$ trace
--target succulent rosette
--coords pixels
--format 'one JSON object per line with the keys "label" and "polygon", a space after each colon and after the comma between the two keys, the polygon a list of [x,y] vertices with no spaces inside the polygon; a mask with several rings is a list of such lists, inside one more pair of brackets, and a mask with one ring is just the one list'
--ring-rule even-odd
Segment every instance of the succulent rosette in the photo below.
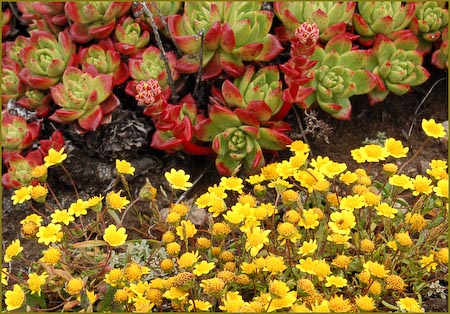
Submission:
{"label": "succulent rosette", "polygon": [[[168,25],[171,37],[176,45],[184,54],[177,62],[176,67],[181,73],[193,73],[198,72],[200,51],[203,50],[202,77],[206,79],[216,77],[223,71],[233,77],[240,77],[245,71],[244,61],[269,61],[276,57],[283,49],[277,38],[269,32],[272,26],[273,12],[259,10],[262,4],[254,2],[185,2],[183,15],[173,15],[168,18]],[[202,32],[204,32],[203,48],[201,48],[202,42],[199,38]]]}
{"label": "succulent rosette", "polygon": [[32,170],[37,166],[42,164],[43,158],[39,150],[33,150],[24,157],[18,153],[9,154],[6,158],[4,156],[4,163],[8,168],[7,172],[2,175],[2,183],[4,187],[8,189],[13,188],[17,189],[21,187],[30,185],[38,182],[38,180],[32,177]]}
{"label": "succulent rosette", "polygon": [[329,40],[327,45],[323,48],[316,46],[315,50],[310,59],[317,61],[316,65],[310,70],[310,74],[313,79],[304,85],[315,90],[301,103],[296,103],[303,108],[308,108],[316,103],[325,111],[337,119],[346,120],[351,119],[351,104],[349,98],[355,95],[359,95],[366,94],[374,88],[376,84],[376,76],[369,71],[365,69],[368,58],[368,50],[352,49],[354,36],[348,33],[343,33]]}
{"label": "succulent rosette", "polygon": [[418,37],[419,41],[418,49],[425,53],[429,53],[432,48],[432,43],[441,38],[441,33],[448,23],[448,11],[445,7],[445,3],[441,3],[436,1],[428,1],[424,2],[417,2],[416,5],[415,15],[412,20],[409,26],[413,33]]}
{"label": "succulent rosette", "polygon": [[35,110],[37,117],[46,117],[50,112],[52,99],[51,95],[49,91],[45,91],[34,89],[28,89],[25,93],[20,99],[16,101],[16,104],[26,109],[31,111]]}
{"label": "succulent rosette", "polygon": [[416,2],[408,2],[404,3],[400,1],[359,1],[357,7],[357,12],[354,13],[353,18],[353,25],[356,33],[361,36],[359,39],[360,43],[366,46],[371,46],[373,43],[377,34],[382,34],[389,37],[390,35],[407,28],[414,16],[416,7]]}
{"label": "succulent rosette", "polygon": [[[166,37],[170,37],[167,27],[167,21],[169,16],[177,14],[181,8],[183,2],[179,1],[154,1],[150,2],[145,2],[148,9],[149,9],[153,16],[154,21],[159,31]],[[140,18],[148,24],[146,25],[151,25],[150,18],[146,15],[141,15],[142,14],[143,7],[141,3],[137,2],[135,6],[133,6],[132,10],[135,16],[140,15]]]}
{"label": "succulent rosette", "polygon": [[154,123],[156,130],[152,136],[151,147],[171,153],[182,150],[193,155],[202,155],[213,154],[211,147],[203,146],[194,138],[194,126],[197,122],[197,120],[203,118],[198,116],[196,103],[192,96],[188,94],[176,105],[168,104],[156,121]]}
{"label": "succulent rosette", "polygon": [[19,54],[22,59],[24,67],[19,74],[22,81],[34,88],[44,90],[48,89],[59,82],[66,68],[77,64],[76,48],[67,32],[60,32],[57,38],[49,33],[41,31],[33,31],[30,36],[29,46],[22,49]]}
{"label": "succulent rosette", "polygon": [[320,39],[325,42],[337,35],[346,31],[347,27],[351,22],[356,5],[356,2],[312,1],[303,1],[283,2],[279,1],[274,3],[273,7],[276,15],[283,24],[284,28],[278,28],[276,32],[284,40],[288,40],[294,35],[294,31],[304,22],[315,23],[320,31]]}
{"label": "succulent rosette", "polygon": [[10,99],[17,99],[21,97],[25,92],[25,86],[20,80],[18,74],[20,71],[20,65],[13,61],[5,57],[2,61],[2,81],[1,85],[2,99],[2,105],[3,107],[7,104]]}
{"label": "succulent rosette", "polygon": [[67,25],[67,19],[64,10],[64,2],[41,2],[23,1],[17,3],[17,7],[22,14],[21,17],[22,20],[28,23],[28,31],[39,30],[49,32],[56,34],[60,32],[65,25]]}
{"label": "succulent rosette", "polygon": [[129,11],[132,5],[132,2],[120,2],[96,1],[90,2],[84,1],[76,2],[65,2],[65,11],[68,17],[72,22],[70,28],[70,34],[75,42],[80,43],[86,43],[94,39],[102,39],[108,37],[114,30],[118,19]]}
{"label": "succulent rosette", "polygon": [[51,95],[56,104],[63,108],[55,111],[49,118],[50,120],[61,123],[71,123],[77,120],[81,132],[96,130],[100,125],[110,121],[112,111],[120,104],[118,98],[112,93],[113,83],[113,79],[111,75],[85,72],[75,67],[68,67],[64,73],[63,78],[63,82],[55,86],[51,87]]}
{"label": "succulent rosette", "polygon": [[144,50],[149,42],[150,38],[150,33],[146,30],[141,27],[141,23],[140,19],[135,19],[129,16],[123,16],[121,20],[117,25],[114,33],[116,41],[114,44],[115,48],[123,55],[134,55]]}
{"label": "succulent rosette", "polygon": [[195,126],[195,137],[201,141],[208,142],[212,142],[212,149],[217,154],[215,163],[216,167],[220,174],[225,175],[231,175],[236,173],[242,168],[246,171],[253,173],[257,171],[265,164],[265,160],[263,150],[283,150],[287,145],[291,143],[291,139],[283,133],[283,129],[279,129],[274,125],[272,128],[262,127],[258,124],[254,125],[247,125],[243,124],[238,115],[228,108],[220,105],[213,105],[209,113],[209,117],[198,122]]}
{"label": "succulent rosette", "polygon": [[390,92],[400,96],[410,91],[411,86],[417,86],[425,82],[430,76],[429,72],[422,66],[423,60],[423,55],[417,50],[418,40],[416,36],[408,29],[403,32],[399,33],[396,39],[392,40],[383,35],[378,35],[370,54],[367,64],[367,69],[378,76],[376,88],[368,93],[371,105],[375,104],[384,100]]}
{"label": "succulent rosette", "polygon": [[10,59],[20,65],[21,68],[23,68],[23,64],[22,59],[20,55],[20,51],[24,48],[30,45],[30,39],[27,37],[20,35],[16,37],[14,41],[7,41],[2,43],[2,54],[3,58],[7,58]]}
{"label": "succulent rosette", "polygon": [[41,127],[40,123],[36,121],[28,123],[24,118],[19,116],[13,115],[7,112],[2,112],[2,127],[1,129],[2,133],[1,142],[3,151],[8,153],[13,152],[20,152],[25,149],[29,147],[37,139],[40,134]]}
{"label": "succulent rosette", "polygon": [[246,112],[250,112],[254,113],[260,122],[265,122],[269,120],[278,113],[283,106],[282,93],[282,84],[277,66],[272,65],[260,68],[257,72],[254,66],[248,66],[243,76],[237,78],[232,81],[224,80],[220,93],[213,89],[213,95],[221,103],[231,108],[236,108],[234,112],[239,115],[243,119]]}
{"label": "succulent rosette", "polygon": [[[136,95],[136,85],[141,81],[146,81],[150,79],[154,79],[158,81],[165,99],[170,99],[171,92],[168,80],[168,74],[167,74],[164,62],[161,58],[160,50],[154,46],[150,46],[144,50],[144,52],[128,59],[128,66],[132,80],[128,82],[125,90],[129,95],[134,96]],[[176,54],[170,51],[166,53],[171,71],[172,78],[175,82],[180,76],[179,72],[175,70],[174,66],[176,59]]]}
{"label": "succulent rosette", "polygon": [[112,75],[113,77],[113,85],[119,85],[125,82],[129,77],[128,66],[121,60],[121,56],[119,52],[115,50],[114,44],[110,38],[99,40],[98,44],[93,44],[87,47],[81,48],[78,53],[80,63],[83,71],[87,71],[88,67],[94,67],[98,73]]}
{"label": "succulent rosette", "polygon": [[449,26],[445,27],[442,33],[442,41],[438,49],[435,50],[432,55],[431,61],[433,65],[440,69],[448,69],[448,46],[449,42],[448,35],[448,27]]}

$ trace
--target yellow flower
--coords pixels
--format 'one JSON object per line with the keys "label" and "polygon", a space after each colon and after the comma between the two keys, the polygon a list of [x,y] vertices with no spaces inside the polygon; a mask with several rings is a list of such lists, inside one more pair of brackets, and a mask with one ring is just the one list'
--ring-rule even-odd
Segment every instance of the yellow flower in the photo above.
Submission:
{"label": "yellow flower", "polygon": [[116,168],[117,172],[121,174],[125,174],[134,175],[135,169],[135,168],[131,166],[132,165],[128,162],[129,161],[116,159]]}
{"label": "yellow flower", "polygon": [[38,238],[38,243],[44,243],[45,245],[49,245],[50,243],[59,242],[61,239],[61,235],[60,233],[61,229],[61,225],[59,224],[50,223],[46,226],[43,226],[39,227],[39,231],[36,235]]}
{"label": "yellow flower", "polygon": [[325,278],[326,280],[325,286],[328,287],[334,286],[337,288],[342,288],[347,286],[347,280],[344,278],[339,276],[331,275],[332,276],[328,276]]}
{"label": "yellow flower", "polygon": [[186,174],[184,170],[182,169],[178,170],[178,171],[172,168],[170,171],[165,173],[165,177],[173,189],[177,189],[187,191],[187,187],[188,188],[192,186],[192,183],[189,182],[190,175]]}
{"label": "yellow flower", "polygon": [[135,262],[136,261],[131,261],[124,269],[124,276],[126,280],[131,281],[139,281],[142,277],[144,275],[149,273],[150,269]]}
{"label": "yellow flower", "polygon": [[399,175],[395,174],[389,178],[389,184],[393,186],[396,186],[401,187],[404,189],[412,189],[413,187],[413,182],[411,178],[404,174]]}
{"label": "yellow flower", "polygon": [[245,247],[246,251],[250,251],[251,256],[254,258],[263,247],[265,245],[269,243],[269,239],[268,236],[270,234],[271,230],[263,230],[259,227],[255,227],[250,230],[250,231],[246,233],[247,237]]}
{"label": "yellow flower", "polygon": [[400,276],[391,274],[392,275],[388,275],[385,279],[386,285],[385,289],[391,289],[397,291],[403,291],[406,286],[406,285],[403,280]]}
{"label": "yellow flower", "polygon": [[83,280],[79,278],[71,278],[73,279],[69,280],[66,286],[66,290],[69,294],[74,296],[79,294],[83,288],[84,284]]}
{"label": "yellow flower", "polygon": [[379,205],[375,207],[376,211],[377,211],[377,215],[382,216],[393,219],[398,211],[398,210],[390,206],[389,204],[385,203],[380,203]]}
{"label": "yellow flower", "polygon": [[106,196],[106,203],[109,208],[120,211],[125,208],[125,206],[129,204],[131,202],[125,197],[123,197],[119,194],[121,194],[122,190],[117,191],[119,192],[110,191]]}
{"label": "yellow flower", "polygon": [[54,213],[51,214],[52,220],[51,222],[55,224],[60,223],[62,223],[66,225],[70,225],[68,224],[76,219],[71,215],[68,212],[68,210],[61,210],[55,209]]}
{"label": "yellow flower", "polygon": [[380,204],[381,199],[381,195],[380,194],[376,194],[370,191],[367,191],[362,194],[365,200],[366,205],[368,206],[372,206]]}
{"label": "yellow flower", "polygon": [[422,256],[420,263],[422,268],[426,268],[427,272],[430,272],[435,270],[438,265],[435,261],[434,263],[434,254],[430,254],[429,256]]}
{"label": "yellow flower", "polygon": [[343,255],[337,255],[332,261],[332,265],[337,266],[335,267],[342,268],[347,269],[347,268],[351,261],[351,258],[347,256]]}
{"label": "yellow flower", "polygon": [[166,250],[169,255],[175,257],[173,256],[177,256],[180,253],[181,247],[177,242],[171,242],[166,245]]}
{"label": "yellow flower", "polygon": [[425,177],[421,175],[417,175],[412,181],[413,187],[413,195],[416,196],[420,194],[422,194],[429,195],[433,190],[432,184],[432,180],[429,178]]}
{"label": "yellow flower", "polygon": [[67,154],[65,153],[64,152],[65,147],[63,147],[58,151],[54,150],[56,149],[50,148],[48,151],[48,155],[44,157],[44,165],[47,167],[62,163],[67,157]]}
{"label": "yellow flower", "polygon": [[448,179],[442,179],[438,181],[436,187],[433,188],[433,190],[437,196],[442,197],[448,199],[449,195],[449,183]]}
{"label": "yellow flower", "polygon": [[290,151],[297,153],[308,153],[310,150],[309,145],[300,140],[296,140],[291,143],[291,144],[285,146],[288,147]]}
{"label": "yellow flower", "polygon": [[349,299],[345,299],[344,300],[343,295],[333,295],[329,300],[328,305],[331,311],[334,312],[348,313],[352,310],[352,306]]}
{"label": "yellow flower", "polygon": [[369,261],[365,263],[364,262],[363,266],[369,273],[370,275],[375,277],[382,278],[386,277],[389,273],[389,270],[386,270],[384,266],[384,265],[378,263],[378,262]]}
{"label": "yellow flower", "polygon": [[305,164],[308,157],[309,153],[301,152],[296,152],[293,157],[292,155],[289,159],[290,164],[297,169],[298,169],[304,165]]}
{"label": "yellow flower", "polygon": [[397,249],[397,245],[396,241],[389,241],[386,243],[387,247],[391,248],[394,252],[397,251],[398,247]]}
{"label": "yellow flower", "polygon": [[73,203],[69,206],[68,213],[73,216],[78,217],[82,215],[86,215],[87,213],[88,204],[87,202],[82,200],[83,199],[78,199],[77,202]]}
{"label": "yellow flower", "polygon": [[232,209],[226,212],[227,213],[222,215],[223,217],[231,226],[232,227],[238,226],[240,223],[244,221],[245,217],[243,213],[242,213],[238,210],[233,210],[233,206]]}
{"label": "yellow flower", "polygon": [[114,301],[118,302],[119,303],[123,303],[127,301],[128,301],[129,297],[129,292],[127,288],[123,289],[117,289],[114,295]]}
{"label": "yellow flower", "polygon": [[381,291],[382,291],[382,287],[380,283],[379,282],[375,280],[370,285],[368,292],[373,295],[376,296],[380,295]]}
{"label": "yellow flower", "polygon": [[305,258],[307,259],[300,259],[299,264],[296,265],[296,268],[300,269],[303,273],[304,272],[314,275],[316,274],[315,272],[316,266],[317,266],[319,262],[318,260],[314,260],[310,257]]}
{"label": "yellow flower", "polygon": [[33,178],[37,178],[39,181],[44,182],[47,178],[47,167],[44,165],[39,165],[35,167],[34,167],[31,173],[31,174]]}
{"label": "yellow flower", "polygon": [[361,146],[363,156],[367,162],[378,162],[382,160],[386,160],[384,159],[389,156],[389,154],[387,150],[383,147],[379,145],[373,144],[369,144],[362,147]]}
{"label": "yellow flower", "polygon": [[356,224],[355,215],[354,217],[353,213],[347,210],[344,210],[340,212],[334,212],[330,215],[331,221],[328,222],[328,225],[334,233],[342,234],[343,235],[347,235],[350,233],[350,229],[354,227]]}
{"label": "yellow flower", "polygon": [[11,244],[7,247],[5,251],[4,262],[8,262],[7,263],[11,261],[13,257],[15,257],[20,254],[23,250],[23,248],[20,243],[20,240],[18,239],[14,240],[13,240]]}
{"label": "yellow flower", "polygon": [[249,183],[253,185],[255,185],[263,182],[265,179],[264,175],[260,174],[255,174],[257,175],[251,175],[245,180]]}
{"label": "yellow flower", "polygon": [[18,284],[13,285],[13,290],[9,290],[5,292],[5,303],[7,307],[7,311],[12,311],[21,307],[25,300],[25,294],[22,289]]}
{"label": "yellow flower", "polygon": [[358,195],[350,195],[342,198],[340,202],[339,209],[344,210],[353,211],[354,209],[358,209],[363,207],[366,205],[364,196]]}
{"label": "yellow flower", "polygon": [[41,226],[43,219],[42,217],[36,214],[31,214],[27,216],[19,223],[24,224],[28,222],[32,222],[36,224],[37,226]]}
{"label": "yellow flower", "polygon": [[442,248],[438,251],[435,254],[437,259],[442,263],[447,265],[449,260],[449,251],[447,247],[443,247],[445,248]]}
{"label": "yellow flower", "polygon": [[287,205],[287,206],[295,204],[298,200],[299,194],[298,196],[298,192],[291,189],[288,189],[282,192],[282,198],[283,204]]}
{"label": "yellow flower", "polygon": [[25,186],[27,187],[22,187],[14,191],[14,195],[11,198],[12,202],[13,200],[13,205],[24,203],[26,201],[31,199],[31,192],[33,187],[31,186]]}
{"label": "yellow flower", "polygon": [[321,281],[327,276],[331,274],[331,270],[329,265],[323,258],[322,260],[318,260],[314,270],[315,271],[315,275],[318,276],[319,280]]}
{"label": "yellow flower", "polygon": [[160,264],[161,269],[166,272],[170,272],[172,271],[174,266],[174,261],[173,263],[172,259],[166,258],[168,259],[163,259]]}
{"label": "yellow flower", "polygon": [[205,250],[211,247],[212,244],[210,239],[203,237],[198,237],[197,240],[197,245],[198,249],[203,250]]}
{"label": "yellow flower", "polygon": [[176,287],[172,287],[164,293],[163,296],[164,297],[171,300],[177,300],[181,301],[185,299],[189,294],[190,293],[182,289]]}
{"label": "yellow flower", "polygon": [[241,269],[244,274],[246,274],[250,275],[254,273],[258,270],[258,266],[256,264],[252,263],[242,262],[240,266]]}
{"label": "yellow flower", "polygon": [[286,179],[292,176],[297,169],[287,160],[283,160],[283,161],[277,163],[276,168],[277,173],[278,173],[281,178]]}
{"label": "yellow flower", "polygon": [[189,312],[194,311],[208,311],[211,309],[212,305],[210,302],[196,299],[194,300],[190,299],[189,302],[190,306],[189,304],[188,310]]}
{"label": "yellow flower", "polygon": [[352,237],[348,234],[346,234],[332,233],[332,234],[327,236],[327,240],[332,242],[336,244],[342,245],[346,245],[350,244],[348,242],[351,238]]}
{"label": "yellow flower", "polygon": [[109,273],[105,275],[105,277],[104,281],[108,284],[109,284],[113,287],[115,287],[119,285],[122,281],[124,277],[124,274],[122,270],[117,268],[109,271]]}
{"label": "yellow flower", "polygon": [[210,279],[205,279],[200,282],[200,286],[203,290],[204,293],[210,295],[214,296],[218,296],[221,295],[225,287],[225,283],[222,279],[216,278],[215,277]]}
{"label": "yellow flower", "polygon": [[294,178],[298,183],[299,181],[300,185],[308,189],[309,194],[313,191],[314,187],[318,181],[322,180],[325,178],[323,173],[319,172],[319,170],[311,168],[309,168],[305,170],[299,170],[294,174]]}
{"label": "yellow flower", "polygon": [[358,176],[356,173],[348,171],[344,172],[346,173],[342,173],[339,177],[339,180],[346,184],[347,185],[349,185],[356,182],[358,180]]}
{"label": "yellow flower", "polygon": [[392,163],[387,163],[383,165],[383,171],[387,172],[389,174],[393,174],[397,172],[398,170],[398,166],[396,164]]}
{"label": "yellow flower", "polygon": [[269,291],[272,297],[278,298],[282,298],[285,296],[286,296],[290,289],[289,288],[286,284],[286,283],[280,280],[273,280],[269,282]]}
{"label": "yellow flower", "polygon": [[385,148],[389,155],[398,158],[406,157],[409,150],[409,148],[407,147],[403,147],[403,146],[402,142],[393,138],[387,138],[385,142]]}
{"label": "yellow flower", "polygon": [[45,251],[44,250],[43,257],[39,260],[41,261],[48,264],[52,265],[56,265],[59,261],[62,255],[59,249],[51,247],[50,248]]}
{"label": "yellow flower", "polygon": [[305,256],[311,254],[315,252],[317,248],[317,243],[315,239],[313,241],[312,239],[307,242],[308,241],[304,241],[302,245],[299,249],[298,252],[301,256]]}
{"label": "yellow flower", "polygon": [[293,224],[289,222],[282,222],[277,225],[277,231],[279,235],[277,239],[277,240],[281,241],[281,245],[285,244],[287,239],[293,243],[296,243],[300,238],[301,240],[301,235]]}
{"label": "yellow flower", "polygon": [[412,230],[420,232],[426,225],[427,223],[424,217],[420,214],[416,213],[412,214],[409,212],[405,215],[405,221],[410,225]]}
{"label": "yellow flower", "polygon": [[332,178],[340,174],[347,169],[347,165],[344,163],[340,163],[332,161],[330,161],[330,162],[323,166],[320,170],[326,177],[331,178]]}
{"label": "yellow flower", "polygon": [[188,220],[183,220],[179,223],[181,224],[177,227],[176,228],[177,235],[179,236],[181,240],[184,240],[193,237],[197,232],[197,230],[194,224],[192,224],[192,222]]}
{"label": "yellow flower", "polygon": [[31,197],[34,201],[42,203],[45,202],[47,194],[48,194],[48,190],[46,187],[39,184],[38,184],[34,186],[33,186],[30,193]]}
{"label": "yellow flower", "polygon": [[240,194],[244,193],[242,189],[244,188],[242,179],[237,177],[221,177],[221,180],[219,185],[225,189],[225,190],[229,190],[238,192]]}
{"label": "yellow flower", "polygon": [[312,305],[312,312],[315,313],[327,313],[331,312],[331,309],[329,307],[329,303],[327,300],[323,300],[319,303],[314,303],[316,304]]}
{"label": "yellow flower", "polygon": [[219,306],[219,309],[225,312],[232,313],[236,313],[241,312],[242,307],[246,305],[242,297],[237,290],[236,292],[228,291],[225,296],[221,297],[224,305]]}
{"label": "yellow flower", "polygon": [[305,228],[306,229],[315,229],[319,224],[319,214],[313,209],[315,208],[310,208],[312,209],[303,210],[303,216],[300,216],[300,221],[299,219],[298,225]]}
{"label": "yellow flower", "polygon": [[194,266],[193,274],[194,274],[197,276],[205,275],[209,273],[215,267],[215,263],[213,262],[208,262],[204,260]]}
{"label": "yellow flower", "polygon": [[358,308],[362,311],[371,311],[375,309],[375,303],[373,298],[367,295],[363,296],[360,295],[355,298],[355,302]]}
{"label": "yellow flower", "polygon": [[44,285],[49,275],[45,272],[40,275],[36,273],[30,273],[28,276],[27,284],[31,291],[31,295],[37,293],[40,297],[41,295],[41,289],[42,285]]}
{"label": "yellow flower", "polygon": [[413,243],[410,237],[408,232],[400,232],[395,234],[395,238],[399,243],[400,245],[408,247],[413,245]]}
{"label": "yellow flower", "polygon": [[362,239],[360,243],[360,250],[364,253],[370,254],[371,253],[375,250],[375,244],[372,240],[368,239]]}
{"label": "yellow flower", "polygon": [[265,258],[265,267],[264,265],[263,271],[267,271],[268,272],[272,275],[281,274],[287,267],[285,263],[284,259],[282,256],[278,256],[271,254]]}
{"label": "yellow flower", "polygon": [[103,239],[110,245],[114,247],[119,246],[124,244],[127,238],[126,229],[123,227],[117,228],[115,225],[111,224],[106,228],[104,232]]}
{"label": "yellow flower", "polygon": [[187,269],[190,268],[197,262],[199,257],[199,253],[196,251],[194,252],[187,252],[181,255],[177,260],[178,266],[181,268]]}
{"label": "yellow flower", "polygon": [[423,130],[427,136],[434,138],[442,138],[446,136],[446,132],[444,127],[442,123],[438,123],[433,119],[428,119],[430,120],[423,119],[421,124]]}
{"label": "yellow flower", "polygon": [[420,313],[424,312],[424,311],[419,304],[418,301],[412,298],[408,297],[403,297],[405,298],[400,298],[397,303],[401,310],[403,310],[407,312],[411,312],[416,313],[420,312]]}

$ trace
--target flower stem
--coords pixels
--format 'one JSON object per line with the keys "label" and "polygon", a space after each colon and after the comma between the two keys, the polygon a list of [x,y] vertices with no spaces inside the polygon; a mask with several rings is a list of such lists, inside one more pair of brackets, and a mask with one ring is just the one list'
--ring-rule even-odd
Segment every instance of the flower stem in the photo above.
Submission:
{"label": "flower stem", "polygon": [[77,199],[80,199],[78,191],[75,183],[70,173],[67,169],[62,163],[61,166],[64,171],[68,177],[72,186],[73,186],[75,194],[76,194]]}
{"label": "flower stem", "polygon": [[425,146],[431,139],[432,138],[428,137],[426,139],[413,156],[407,161],[406,161],[398,170],[399,175],[406,165],[407,165],[416,158],[419,154],[424,148]]}

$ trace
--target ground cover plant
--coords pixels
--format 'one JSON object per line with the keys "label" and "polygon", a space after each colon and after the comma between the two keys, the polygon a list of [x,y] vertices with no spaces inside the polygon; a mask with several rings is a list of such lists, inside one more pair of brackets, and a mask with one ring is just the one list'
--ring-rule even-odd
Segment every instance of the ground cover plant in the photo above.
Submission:
{"label": "ground cover plant", "polygon": [[[370,111],[393,96],[405,96],[425,83],[435,71],[447,71],[447,3],[429,2],[183,2],[21,2],[3,6],[2,33],[2,128],[3,186],[7,200],[20,211],[20,233],[3,246],[2,305],[9,311],[77,311],[148,312],[152,311],[297,312],[364,312],[368,311],[423,312],[430,297],[446,298],[448,287],[448,170],[446,158],[423,158],[428,148],[448,140],[446,126],[431,113],[415,123],[425,141],[413,150],[401,139],[383,134],[349,150],[347,162],[336,161],[327,154],[313,155],[307,136],[327,142],[332,128],[322,119],[351,120],[355,103],[364,96]],[[190,172],[195,166],[181,168],[175,163],[162,173],[164,184],[132,179],[152,170],[141,152],[142,145],[170,156],[179,155],[207,156],[213,163],[217,181],[197,191]],[[100,152],[108,165],[90,169],[79,152],[91,157]],[[37,248],[31,259],[23,247]],[[419,161],[424,166],[421,172],[410,167]]]}

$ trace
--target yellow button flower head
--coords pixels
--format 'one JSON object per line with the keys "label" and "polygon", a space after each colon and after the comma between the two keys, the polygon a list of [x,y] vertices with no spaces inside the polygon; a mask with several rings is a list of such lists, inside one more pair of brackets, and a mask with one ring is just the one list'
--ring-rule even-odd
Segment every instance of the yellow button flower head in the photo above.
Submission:
{"label": "yellow button flower head", "polygon": [[362,311],[371,311],[375,309],[375,302],[373,298],[367,295],[363,296],[360,295],[355,298],[355,302],[358,308]]}
{"label": "yellow button flower head", "polygon": [[21,246],[19,238],[15,240],[13,240],[11,244],[7,247],[5,251],[4,262],[9,263],[12,259],[12,258],[17,256],[18,255],[23,251],[23,247]]}
{"label": "yellow button flower head", "polygon": [[106,196],[106,203],[109,208],[120,211],[125,208],[125,206],[129,204],[130,202],[124,195],[123,197],[119,194],[121,194],[122,190],[117,191],[119,192],[110,191]]}
{"label": "yellow button flower head", "polygon": [[205,279],[200,282],[200,286],[203,290],[204,293],[213,296],[219,296],[222,294],[225,287],[225,282],[221,279],[215,277],[210,279]]}
{"label": "yellow button flower head", "polygon": [[22,289],[18,284],[13,285],[13,290],[10,290],[6,291],[5,296],[5,303],[7,307],[7,311],[12,311],[16,309],[20,308],[25,300],[25,294]]}
{"label": "yellow button flower head", "polygon": [[264,265],[263,271],[269,272],[272,276],[276,275],[277,274],[281,274],[287,267],[285,263],[284,258],[281,256],[270,254],[265,259],[265,267]]}
{"label": "yellow button flower head", "polygon": [[179,267],[186,269],[190,268],[191,267],[198,261],[199,257],[199,254],[196,250],[195,252],[187,252],[183,254],[178,258],[177,262]]}
{"label": "yellow button flower head", "polygon": [[419,304],[418,301],[412,298],[408,297],[403,297],[405,298],[400,298],[397,303],[401,310],[403,310],[407,312],[420,313],[424,312],[424,311]]}
{"label": "yellow button flower head", "polygon": [[408,247],[413,245],[413,241],[411,239],[409,235],[409,232],[400,232],[395,234],[395,238],[399,243],[400,245]]}
{"label": "yellow button flower head", "polygon": [[48,167],[62,163],[67,157],[67,154],[65,153],[64,152],[65,147],[63,147],[58,151],[54,150],[56,149],[50,148],[48,151],[48,155],[44,157],[44,164],[47,168]]}
{"label": "yellow button flower head", "polygon": [[223,187],[225,190],[229,190],[238,192],[240,195],[241,193],[242,195],[244,186],[243,185],[243,181],[241,178],[233,177],[221,177],[221,181],[219,185]]}
{"label": "yellow button flower head", "polygon": [[286,296],[290,289],[289,288],[286,284],[286,283],[280,280],[276,280],[276,279],[269,282],[269,291],[271,295],[272,296],[276,298],[282,298],[285,296]]}
{"label": "yellow button flower head", "polygon": [[38,238],[38,243],[44,243],[45,245],[49,245],[50,243],[59,242],[61,239],[60,235],[61,231],[61,226],[62,225],[58,224],[51,223],[46,226],[43,226],[39,227],[39,231],[36,235]]}
{"label": "yellow button flower head", "polygon": [[245,247],[246,251],[250,251],[251,256],[254,258],[263,247],[265,245],[269,243],[269,240],[268,235],[270,234],[271,230],[263,230],[259,227],[254,227],[247,233],[247,237]]}
{"label": "yellow button flower head", "polygon": [[190,175],[186,174],[184,170],[182,169],[178,170],[178,171],[172,168],[170,171],[165,173],[165,177],[166,179],[170,184],[173,189],[175,189],[187,191],[187,187],[188,188],[192,186],[192,183],[189,182]]}
{"label": "yellow button flower head", "polygon": [[303,215],[298,223],[298,225],[305,228],[306,229],[315,229],[319,224],[319,215],[312,207],[311,209],[303,210]]}
{"label": "yellow button flower head", "polygon": [[192,224],[192,222],[188,220],[183,220],[179,223],[181,224],[176,228],[177,235],[181,238],[179,239],[184,240],[193,237],[197,232],[197,230],[194,224]]}
{"label": "yellow button flower head", "polygon": [[41,261],[48,264],[52,265],[56,265],[59,261],[62,255],[60,250],[56,248],[50,247],[50,248],[45,251],[44,250],[43,257],[39,260]]}
{"label": "yellow button flower head", "polygon": [[293,224],[289,222],[282,222],[277,225],[277,231],[279,235],[277,238],[278,241],[282,241],[279,243],[284,246],[287,240],[291,241],[292,243],[296,243],[300,238],[301,240],[301,235]]}
{"label": "yellow button flower head", "polygon": [[115,247],[115,246],[119,246],[124,244],[127,238],[126,229],[123,227],[117,228],[114,224],[110,225],[106,228],[104,233],[103,238],[108,244]]}
{"label": "yellow button flower head", "polygon": [[434,255],[433,253],[427,256],[422,256],[420,263],[422,268],[426,268],[427,272],[430,272],[435,270],[438,265],[434,260]]}
{"label": "yellow button flower head", "polygon": [[28,277],[27,284],[31,291],[31,295],[37,293],[39,297],[40,295],[41,297],[41,286],[45,284],[46,280],[49,275],[48,274],[44,272],[43,274],[39,275],[36,273],[30,273]]}
{"label": "yellow button flower head", "polygon": [[33,187],[31,186],[25,186],[27,187],[22,187],[14,191],[14,195],[11,198],[12,202],[13,200],[13,205],[24,203],[26,201],[31,199],[31,191]]}
{"label": "yellow button flower head", "polygon": [[430,120],[423,119],[421,124],[423,130],[427,136],[434,138],[442,138],[446,136],[446,132],[444,127],[442,123],[438,123],[433,119],[428,119]]}
{"label": "yellow button flower head", "polygon": [[417,175],[412,181],[413,187],[413,194],[414,196],[418,196],[419,194],[423,194],[428,195],[433,191],[432,180],[429,178],[425,177],[421,175]]}
{"label": "yellow button flower head", "polygon": [[345,171],[347,172],[343,173],[339,176],[339,180],[346,184],[347,185],[349,185],[357,181],[358,180],[358,176],[356,173],[349,171]]}
{"label": "yellow button flower head", "polygon": [[333,265],[339,268],[347,269],[347,268],[351,261],[351,258],[345,255],[337,255],[332,261],[332,265]]}
{"label": "yellow button flower head", "polygon": [[30,194],[32,199],[37,202],[44,203],[46,199],[47,193],[48,195],[48,190],[46,187],[39,184],[38,184],[34,186],[33,186],[31,191]]}
{"label": "yellow button flower head", "polygon": [[132,165],[128,162],[129,161],[116,159],[116,169],[119,174],[125,174],[134,175],[135,169],[135,168],[131,166]]}
{"label": "yellow button flower head", "polygon": [[115,287],[121,283],[124,277],[124,274],[122,270],[118,268],[114,269],[111,269],[109,273],[105,275],[105,279],[104,281],[109,284],[113,287]]}
{"label": "yellow button flower head", "polygon": [[69,294],[74,296],[79,294],[83,288],[84,284],[83,280],[79,278],[72,278],[72,279],[68,281],[66,286],[66,290]]}

